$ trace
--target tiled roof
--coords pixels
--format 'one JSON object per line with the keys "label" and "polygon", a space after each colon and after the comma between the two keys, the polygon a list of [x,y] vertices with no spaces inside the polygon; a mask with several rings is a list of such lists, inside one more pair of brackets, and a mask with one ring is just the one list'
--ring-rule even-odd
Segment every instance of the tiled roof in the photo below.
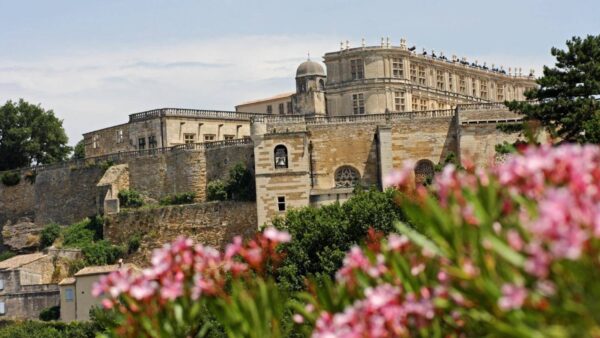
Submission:
{"label": "tiled roof", "polygon": [[47,255],[41,252],[37,253],[27,254],[23,255],[19,255],[5,260],[0,262],[0,270],[5,270],[16,269],[24,265],[35,261],[46,256]]}
{"label": "tiled roof", "polygon": [[[118,264],[113,265],[93,266],[86,267],[78,271],[74,276],[79,276],[99,274],[107,274],[111,272],[119,270],[120,268]],[[135,270],[140,270],[137,266],[133,264],[123,264],[123,268]]]}
{"label": "tiled roof", "polygon": [[67,285],[74,284],[76,281],[77,280],[73,277],[68,277],[59,282],[58,285]]}
{"label": "tiled roof", "polygon": [[262,99],[253,100],[241,103],[236,106],[237,107],[252,104],[264,102],[272,101],[285,98],[292,96],[296,92],[287,92],[289,93],[284,93],[280,94],[270,97]]}

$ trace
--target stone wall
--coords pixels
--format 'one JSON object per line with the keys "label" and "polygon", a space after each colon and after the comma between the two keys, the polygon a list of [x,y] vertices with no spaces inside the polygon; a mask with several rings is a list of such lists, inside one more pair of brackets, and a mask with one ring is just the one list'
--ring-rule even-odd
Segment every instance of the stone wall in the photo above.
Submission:
{"label": "stone wall", "polygon": [[501,144],[505,141],[511,143],[515,142],[518,137],[518,133],[505,133],[497,130],[497,123],[489,123],[487,124],[473,124],[461,126],[460,135],[460,155],[462,160],[468,159],[472,161],[478,166],[488,166],[494,162],[496,156],[495,147],[497,144]]}
{"label": "stone wall", "polygon": [[447,155],[451,152],[458,153],[457,138],[454,118],[447,118],[406,120],[397,122],[392,125],[392,162],[394,168],[400,168],[405,160],[417,161],[423,159],[427,159],[436,164],[444,160]]}
{"label": "stone wall", "polygon": [[60,304],[60,298],[58,285],[54,284],[43,284],[39,285],[24,286],[20,292],[11,294],[0,295],[0,302],[5,302],[5,310],[6,312],[3,318],[10,319],[17,319],[21,320],[28,319],[32,319],[37,320],[41,311],[50,307],[57,306]]}
{"label": "stone wall", "polygon": [[256,204],[249,202],[209,202],[205,203],[165,207],[124,212],[106,217],[104,232],[106,238],[112,242],[126,245],[132,236],[137,235],[141,236],[142,242],[140,251],[134,258],[135,262],[143,265],[147,264],[152,250],[172,241],[180,236],[188,236],[201,243],[221,248],[235,236],[251,237],[257,230]]}

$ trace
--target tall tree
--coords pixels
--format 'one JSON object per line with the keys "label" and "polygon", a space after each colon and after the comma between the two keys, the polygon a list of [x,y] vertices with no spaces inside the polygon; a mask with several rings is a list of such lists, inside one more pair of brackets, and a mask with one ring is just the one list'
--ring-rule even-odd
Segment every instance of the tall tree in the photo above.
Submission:
{"label": "tall tree", "polygon": [[0,170],[7,170],[37,164],[49,164],[67,159],[72,148],[67,145],[68,139],[62,125],[62,121],[55,116],[52,110],[47,111],[39,106],[28,103],[21,99],[18,103],[8,100],[0,109]]}
{"label": "tall tree", "polygon": [[551,53],[556,59],[556,65],[552,68],[545,66],[542,77],[537,80],[539,87],[524,94],[526,98],[535,102],[512,102],[508,103],[510,110],[525,114],[525,119],[531,121],[539,121],[544,128],[554,137],[571,142],[588,143],[600,143],[600,36],[590,36],[585,38],[575,37],[566,42],[567,50],[552,48]]}
{"label": "tall tree", "polygon": [[81,140],[75,145],[72,157],[72,159],[84,159],[85,157],[85,147],[84,140]]}

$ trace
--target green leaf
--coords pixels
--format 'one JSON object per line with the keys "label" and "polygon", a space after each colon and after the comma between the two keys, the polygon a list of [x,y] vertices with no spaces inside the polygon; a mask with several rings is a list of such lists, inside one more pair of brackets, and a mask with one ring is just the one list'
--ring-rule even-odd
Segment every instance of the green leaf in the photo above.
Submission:
{"label": "green leaf", "polygon": [[423,235],[401,222],[395,222],[396,229],[401,233],[408,237],[412,242],[420,247],[429,251],[438,256],[447,257],[447,255],[433,242]]}

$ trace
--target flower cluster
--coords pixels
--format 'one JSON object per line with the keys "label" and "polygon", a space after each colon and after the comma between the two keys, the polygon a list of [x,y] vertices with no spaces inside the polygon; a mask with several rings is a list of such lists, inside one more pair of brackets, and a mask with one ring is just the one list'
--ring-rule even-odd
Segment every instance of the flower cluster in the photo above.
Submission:
{"label": "flower cluster", "polygon": [[102,277],[98,283],[94,285],[93,295],[97,297],[104,295],[108,297],[103,300],[104,308],[110,308],[119,303],[122,296],[129,300],[126,311],[135,310],[139,307],[139,303],[156,300],[160,303],[171,301],[183,296],[188,297],[195,300],[202,296],[224,295],[224,287],[228,276],[238,277],[251,271],[259,273],[264,271],[267,264],[277,263],[281,257],[276,251],[277,245],[290,241],[289,233],[279,231],[273,228],[269,228],[244,245],[240,237],[236,237],[223,253],[211,247],[193,243],[191,239],[181,237],[175,241],[154,252],[151,261],[151,267],[140,273],[130,270],[123,269]]}
{"label": "flower cluster", "polygon": [[405,336],[410,332],[406,329],[410,326],[422,327],[435,316],[435,312],[430,293],[425,288],[420,295],[411,294],[403,295],[400,288],[389,284],[381,284],[374,288],[365,289],[365,298],[356,302],[342,313],[332,314],[325,312],[318,318],[312,338],[331,338],[336,337],[340,338],[363,337],[376,338]]}

